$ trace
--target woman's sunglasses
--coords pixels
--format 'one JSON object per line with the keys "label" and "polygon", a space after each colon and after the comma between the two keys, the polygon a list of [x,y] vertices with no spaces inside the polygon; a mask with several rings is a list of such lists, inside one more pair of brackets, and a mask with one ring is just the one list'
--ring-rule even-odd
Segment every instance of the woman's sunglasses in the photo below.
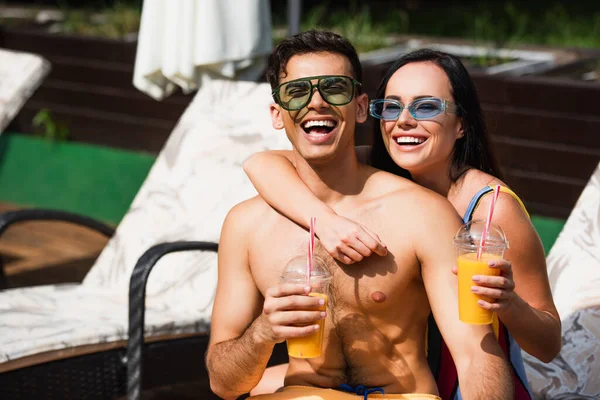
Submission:
{"label": "woman's sunglasses", "polygon": [[[329,104],[335,106],[342,106],[350,103],[354,96],[355,86],[360,86],[361,83],[347,76],[339,75],[324,75],[301,78],[283,83],[273,90],[272,95],[276,103],[280,105],[284,110],[291,111],[300,110],[310,103],[314,92],[314,88],[317,88],[322,98]],[[317,80],[316,84],[311,83],[313,80]]]}
{"label": "woman's sunglasses", "polygon": [[429,97],[418,99],[406,106],[394,99],[379,99],[371,101],[369,107],[369,114],[375,118],[386,121],[396,121],[400,116],[404,109],[407,108],[412,117],[416,120],[429,120],[443,113],[457,113],[457,107],[454,103],[437,98]]}

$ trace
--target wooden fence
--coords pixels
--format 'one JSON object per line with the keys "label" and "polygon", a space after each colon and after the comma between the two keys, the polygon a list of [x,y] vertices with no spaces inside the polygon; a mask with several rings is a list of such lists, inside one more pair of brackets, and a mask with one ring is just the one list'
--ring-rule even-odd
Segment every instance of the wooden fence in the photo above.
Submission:
{"label": "wooden fence", "polygon": [[[582,83],[539,77],[504,77],[473,74],[481,99],[494,146],[504,171],[506,180],[525,200],[532,213],[562,218],[567,216],[600,158],[600,84]],[[57,119],[68,123],[72,140],[130,149],[158,152],[193,95],[177,94],[159,103],[135,89],[132,82],[136,43],[48,34],[41,32],[5,28],[0,31],[0,47],[41,54],[53,64],[52,72],[14,121],[12,129],[22,132],[32,132],[31,122],[34,115],[42,108],[49,108]],[[365,66],[364,87],[368,94],[373,94],[388,65]],[[369,143],[373,120],[357,128],[357,143]]]}

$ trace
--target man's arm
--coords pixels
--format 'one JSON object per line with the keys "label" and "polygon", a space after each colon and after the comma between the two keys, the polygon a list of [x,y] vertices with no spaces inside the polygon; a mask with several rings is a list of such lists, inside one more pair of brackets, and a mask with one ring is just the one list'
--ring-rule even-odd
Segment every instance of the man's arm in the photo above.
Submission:
{"label": "man's arm", "polygon": [[248,256],[248,235],[245,234],[248,214],[244,215],[245,203],[233,208],[226,217],[223,227],[219,244],[218,265],[218,281],[211,321],[210,341],[206,357],[207,368],[209,373],[211,389],[222,398],[236,398],[252,389],[259,381],[271,355],[275,343],[266,341],[260,335],[260,323],[257,319],[262,309],[262,296],[255,283],[250,271]]}
{"label": "man's arm", "polygon": [[443,197],[429,196],[419,202],[421,207],[429,211],[422,214],[417,227],[418,232],[416,244],[417,255],[421,263],[423,279],[432,311],[444,340],[447,344],[457,368],[462,397],[466,399],[513,399],[513,388],[510,370],[499,345],[494,336],[491,325],[471,325],[461,322],[458,315],[458,299],[457,278],[450,270],[456,262],[456,252],[452,245],[452,239],[461,225],[461,221],[452,205]]}
{"label": "man's arm", "polygon": [[275,344],[292,337],[302,337],[314,332],[320,326],[315,322],[325,317],[319,309],[319,298],[306,295],[311,291],[309,286],[284,284],[271,287],[266,290],[264,301],[250,270],[248,251],[252,230],[257,217],[254,210],[248,205],[251,200],[235,207],[230,211],[223,226],[219,247],[218,281],[211,322],[211,336],[206,358],[212,392],[223,398],[234,399],[249,391],[257,385],[265,369]]}

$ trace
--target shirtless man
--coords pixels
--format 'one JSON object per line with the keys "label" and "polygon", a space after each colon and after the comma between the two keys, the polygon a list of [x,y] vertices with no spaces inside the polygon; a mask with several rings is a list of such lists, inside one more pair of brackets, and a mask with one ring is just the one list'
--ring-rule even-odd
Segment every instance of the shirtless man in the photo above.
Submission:
{"label": "shirtless man", "polygon": [[472,326],[459,322],[457,307],[457,280],[451,271],[456,259],[451,240],[462,222],[453,207],[442,197],[407,180],[359,163],[354,150],[354,125],[367,119],[367,97],[360,89],[362,70],[352,44],[330,32],[308,31],[282,41],[270,57],[268,75],[277,102],[270,107],[274,128],[284,130],[293,146],[293,160],[299,176],[316,195],[338,213],[362,224],[371,231],[376,231],[387,248],[357,264],[343,265],[330,260],[328,267],[333,277],[327,313],[323,315],[317,310],[319,298],[306,296],[308,290],[301,285],[279,285],[281,271],[290,259],[306,252],[308,233],[274,210],[259,197],[240,203],[230,211],[223,226],[219,250],[218,285],[212,316],[211,337],[206,359],[212,391],[223,398],[232,399],[250,391],[260,380],[276,343],[315,332],[317,319],[325,318],[323,356],[311,359],[291,358],[283,391],[259,398],[288,399],[312,394],[325,398],[360,398],[336,391],[343,385],[383,388],[385,395],[413,393],[437,395],[438,391],[426,359],[425,341],[428,316],[432,311],[457,366],[462,393],[465,399],[509,399],[513,396],[510,372],[490,326]]}

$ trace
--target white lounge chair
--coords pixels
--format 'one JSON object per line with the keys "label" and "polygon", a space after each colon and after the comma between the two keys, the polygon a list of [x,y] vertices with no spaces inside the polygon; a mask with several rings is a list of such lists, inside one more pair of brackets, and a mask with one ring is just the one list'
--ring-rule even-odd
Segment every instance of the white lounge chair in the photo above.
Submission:
{"label": "white lounge chair", "polygon": [[554,299],[562,321],[562,350],[552,362],[545,364],[523,352],[528,378],[532,389],[537,399],[600,399],[600,163],[587,184],[550,252],[547,259],[549,277]]}
{"label": "white lounge chair", "polygon": [[[249,82],[213,81],[203,87],[186,110],[169,138],[127,213],[117,228],[115,233],[82,283],[14,289],[0,292],[0,398],[71,398],[107,398],[125,394],[126,365],[129,361],[130,396],[139,397],[142,326],[147,341],[153,342],[146,346],[147,361],[153,361],[157,368],[146,367],[153,386],[205,378],[204,355],[216,282],[216,245],[225,215],[233,205],[254,195],[255,191],[241,168],[243,161],[250,155],[260,150],[290,148],[285,134],[272,128],[268,107],[272,100],[269,85]],[[12,222],[37,218],[70,220],[101,229],[102,225],[63,213],[25,210],[0,215],[0,233]],[[126,354],[129,329],[130,348]],[[150,269],[155,266],[146,284]]]}
{"label": "white lounge chair", "polygon": [[50,63],[38,55],[29,53],[0,49],[0,135],[17,114],[25,103],[42,82],[44,78],[50,70]]}

